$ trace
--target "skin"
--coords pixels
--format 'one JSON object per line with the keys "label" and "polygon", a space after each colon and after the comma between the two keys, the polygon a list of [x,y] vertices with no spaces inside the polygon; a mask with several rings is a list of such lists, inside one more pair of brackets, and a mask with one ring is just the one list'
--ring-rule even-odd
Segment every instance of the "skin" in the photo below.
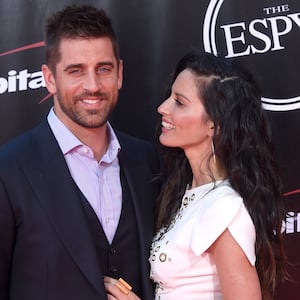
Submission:
{"label": "skin", "polygon": [[112,44],[109,38],[103,37],[104,38],[85,39],[81,38],[75,39],[62,39],[59,47],[61,58],[53,71],[46,65],[41,66],[43,73],[47,89],[53,95],[54,103],[54,111],[59,119],[68,127],[70,131],[93,150],[95,158],[99,161],[107,149],[108,140],[107,133],[107,120],[117,103],[118,96],[118,92],[122,85],[123,71],[122,61],[118,61],[114,55]]}
{"label": "skin", "polygon": [[[160,141],[164,146],[173,147],[178,147],[183,149],[193,171],[193,180],[192,187],[198,186],[204,183],[212,181],[206,171],[207,167],[206,162],[212,153],[212,139],[214,124],[209,118],[205,110],[201,100],[198,95],[198,88],[195,75],[189,70],[183,70],[178,76],[173,84],[170,97],[163,102],[158,108],[158,112],[162,115],[162,131],[160,137]],[[215,166],[210,167],[215,168]]]}
{"label": "skin", "polygon": [[256,268],[250,264],[247,258],[228,230],[225,231],[215,242],[208,251],[210,251],[215,261],[220,282],[222,294],[224,300],[236,300],[240,299],[247,300],[262,300],[260,285],[257,273]]}
{"label": "skin", "polygon": [[106,290],[109,293],[107,294],[108,300],[117,300],[115,299],[122,300],[141,300],[134,292],[130,291],[129,291],[128,295],[125,294],[115,285],[117,281],[116,279],[109,277],[104,277],[104,283]]}
{"label": "skin", "polygon": [[[192,169],[193,175],[193,180],[192,187],[199,186],[212,181],[205,170],[208,162],[216,180],[226,178],[226,172],[221,169],[217,161],[208,160],[212,152],[211,141],[213,135],[214,125],[209,118],[199,97],[199,80],[205,80],[205,78],[197,78],[190,70],[186,69],[179,74],[172,87],[171,95],[159,106],[158,111],[162,116],[162,131],[160,137],[160,142],[164,145],[170,147],[178,147],[183,149]],[[261,295],[260,286],[256,268],[251,265],[244,253],[227,229],[221,235],[208,250],[212,255],[216,265],[219,277],[222,292],[224,300],[261,300]]]}

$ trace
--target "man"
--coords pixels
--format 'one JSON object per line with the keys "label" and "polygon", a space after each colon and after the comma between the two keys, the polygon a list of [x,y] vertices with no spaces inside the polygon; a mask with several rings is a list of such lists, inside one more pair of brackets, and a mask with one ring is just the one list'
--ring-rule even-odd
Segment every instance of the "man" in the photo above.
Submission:
{"label": "man", "polygon": [[143,299],[153,299],[152,286],[149,276],[148,259],[153,227],[153,205],[159,186],[152,180],[160,167],[156,153],[150,144],[114,131],[107,121],[117,102],[118,92],[122,85],[123,62],[119,59],[118,45],[110,20],[103,11],[89,6],[69,6],[49,17],[46,29],[46,43],[47,65],[41,66],[48,91],[53,95],[54,105],[47,117],[39,126],[1,147],[0,154],[0,300],[98,300],[107,299],[104,283],[104,276],[116,278],[121,277],[131,285],[135,293]]}

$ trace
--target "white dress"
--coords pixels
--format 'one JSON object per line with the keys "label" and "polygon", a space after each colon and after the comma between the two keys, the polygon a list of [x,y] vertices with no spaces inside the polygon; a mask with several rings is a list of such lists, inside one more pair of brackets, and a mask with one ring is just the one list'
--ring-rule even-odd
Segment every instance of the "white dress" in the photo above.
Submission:
{"label": "white dress", "polygon": [[213,182],[187,191],[183,197],[181,207],[169,228],[160,230],[153,239],[149,261],[151,265],[151,277],[156,283],[156,292],[155,299],[166,300],[213,300],[222,299],[215,263],[212,256],[206,251],[223,232],[228,229],[247,257],[251,265],[255,265],[255,228],[251,218],[243,203],[242,197],[234,191],[227,180],[217,182],[215,188]]}

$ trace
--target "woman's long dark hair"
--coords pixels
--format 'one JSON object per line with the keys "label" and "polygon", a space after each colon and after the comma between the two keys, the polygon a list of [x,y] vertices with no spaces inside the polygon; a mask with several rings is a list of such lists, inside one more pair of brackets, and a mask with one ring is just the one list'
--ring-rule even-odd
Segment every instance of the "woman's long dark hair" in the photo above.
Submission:
{"label": "woman's long dark hair", "polygon": [[[214,123],[214,133],[213,140],[217,159],[226,172],[228,180],[232,186],[242,197],[256,228],[256,266],[264,299],[271,299],[278,278],[285,277],[284,253],[281,232],[282,220],[284,216],[283,209],[280,179],[275,161],[269,125],[261,105],[261,96],[259,88],[249,73],[225,60],[206,53],[190,52],[180,60],[171,78],[170,86],[172,85],[179,73],[186,69],[190,70],[195,76],[206,80],[199,80],[199,98],[203,100],[203,104],[208,115]],[[164,162],[164,169],[162,175],[164,185],[158,200],[159,204],[157,228],[167,226],[180,206],[181,200],[188,184],[192,183],[192,171],[182,149],[161,146]]]}

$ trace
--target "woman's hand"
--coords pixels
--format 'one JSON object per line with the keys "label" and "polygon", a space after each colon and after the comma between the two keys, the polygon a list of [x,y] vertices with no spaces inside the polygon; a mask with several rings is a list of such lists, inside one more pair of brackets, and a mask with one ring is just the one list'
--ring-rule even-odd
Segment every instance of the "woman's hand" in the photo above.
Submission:
{"label": "woman's hand", "polygon": [[132,290],[131,292],[131,287],[125,281],[121,279],[119,280],[109,277],[105,276],[104,279],[104,283],[107,294],[108,300],[141,300]]}

